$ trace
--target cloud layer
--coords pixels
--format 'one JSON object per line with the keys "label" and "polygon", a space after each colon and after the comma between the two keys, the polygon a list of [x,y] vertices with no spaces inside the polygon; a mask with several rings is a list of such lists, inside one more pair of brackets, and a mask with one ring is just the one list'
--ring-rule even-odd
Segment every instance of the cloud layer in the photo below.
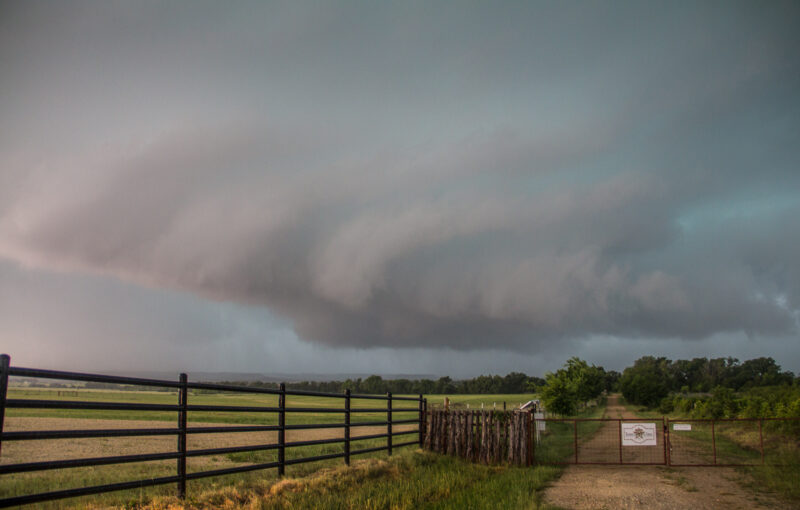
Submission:
{"label": "cloud layer", "polygon": [[614,14],[550,5],[504,10],[456,12],[432,5],[310,7],[289,2],[271,10],[258,3],[220,12],[211,4],[187,17],[162,6],[65,7],[16,5],[0,18],[0,62],[12,72],[1,75],[0,111],[0,256],[35,267],[109,275],[146,286],[184,290],[209,299],[261,305],[290,320],[300,338],[333,346],[531,349],[556,340],[598,336],[701,339],[724,333],[772,336],[796,335],[800,305],[800,58],[796,5],[748,6],[677,4],[656,13],[633,3]]}

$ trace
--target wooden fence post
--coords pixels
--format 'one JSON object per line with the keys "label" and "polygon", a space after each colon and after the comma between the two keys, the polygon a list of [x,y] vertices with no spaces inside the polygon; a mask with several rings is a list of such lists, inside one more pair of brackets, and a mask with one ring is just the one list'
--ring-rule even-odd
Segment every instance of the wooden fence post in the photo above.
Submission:
{"label": "wooden fence post", "polygon": [[452,434],[453,438],[453,452],[452,452],[454,456],[460,456],[460,439],[461,435],[460,430],[460,416],[458,411],[452,411],[453,425],[453,430]]}
{"label": "wooden fence post", "polygon": [[438,411],[434,409],[435,410],[431,410],[430,417],[431,421],[429,429],[430,429],[430,440],[431,450],[438,453],[438,441],[439,437],[438,432]]}
{"label": "wooden fence post", "polygon": [[473,461],[474,449],[473,419],[473,411],[467,411],[466,420],[466,447],[465,456],[468,460]]}
{"label": "wooden fence post", "polygon": [[491,460],[491,449],[493,433],[492,426],[492,418],[491,411],[487,411],[486,416],[486,442],[485,447],[486,447],[484,463],[489,464]]}
{"label": "wooden fence post", "polygon": [[[508,445],[508,452],[506,452],[506,458],[509,464],[514,464],[514,437],[515,433],[514,428],[514,421],[510,416],[506,415],[506,442]],[[502,403],[505,405],[505,402]]]}
{"label": "wooden fence post", "polygon": [[531,461],[530,457],[532,444],[531,446],[530,421],[530,417],[531,413],[527,412],[526,411],[524,420],[525,438],[525,455],[524,460],[525,466],[531,466]]}
{"label": "wooden fence post", "polygon": [[493,459],[494,463],[499,463],[501,459],[501,445],[503,424],[495,415],[495,432],[494,453],[494,457]]}
{"label": "wooden fence post", "polygon": [[448,439],[449,431],[449,425],[448,421],[449,413],[445,411],[441,413],[442,418],[441,420],[442,430],[441,428],[442,441],[442,448],[441,453],[446,454],[448,447],[449,443]]}
{"label": "wooden fence post", "polygon": [[448,427],[447,428],[446,438],[447,440],[447,449],[446,453],[449,455],[454,455],[455,437],[455,433],[456,431],[454,425],[454,413],[446,412],[447,422]]}

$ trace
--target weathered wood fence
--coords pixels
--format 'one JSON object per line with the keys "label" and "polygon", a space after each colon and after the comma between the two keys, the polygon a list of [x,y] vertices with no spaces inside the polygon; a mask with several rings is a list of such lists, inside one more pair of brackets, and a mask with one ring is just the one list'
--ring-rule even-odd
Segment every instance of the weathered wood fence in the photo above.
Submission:
{"label": "weathered wood fence", "polygon": [[461,457],[476,463],[491,464],[506,463],[519,466],[530,466],[533,462],[533,422],[531,413],[516,411],[478,411],[430,410],[425,425],[424,448],[439,453]]}

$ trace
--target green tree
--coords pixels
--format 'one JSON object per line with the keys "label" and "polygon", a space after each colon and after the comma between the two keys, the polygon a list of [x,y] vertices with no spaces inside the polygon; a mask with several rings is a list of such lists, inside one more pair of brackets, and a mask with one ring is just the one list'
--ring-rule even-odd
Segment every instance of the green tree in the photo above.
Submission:
{"label": "green tree", "polygon": [[545,384],[541,391],[541,396],[546,408],[551,412],[562,415],[569,415],[574,414],[579,404],[584,404],[601,395],[604,390],[606,378],[604,368],[591,365],[577,357],[571,357],[565,364],[563,368],[553,373],[546,374]]}
{"label": "green tree", "polygon": [[542,388],[541,397],[545,407],[549,412],[564,416],[575,414],[578,402],[577,393],[574,383],[570,381],[566,370],[561,369],[554,373],[547,373],[545,377],[545,386]]}
{"label": "green tree", "polygon": [[620,378],[619,385],[625,399],[633,404],[654,407],[658,405],[662,399],[668,395],[670,388],[668,369],[670,361],[665,358],[657,358],[650,356],[645,356],[635,361],[633,366],[626,368]]}

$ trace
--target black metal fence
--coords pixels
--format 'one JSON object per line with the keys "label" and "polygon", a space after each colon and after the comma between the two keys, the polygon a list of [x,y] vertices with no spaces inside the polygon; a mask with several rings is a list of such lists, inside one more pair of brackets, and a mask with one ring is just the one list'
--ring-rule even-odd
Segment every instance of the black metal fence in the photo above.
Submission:
{"label": "black metal fence", "polygon": [[[277,389],[271,389],[204,383],[188,381],[186,374],[181,374],[178,381],[160,380],[34,369],[10,366],[10,356],[0,354],[0,456],[6,442],[51,439],[162,436],[169,435],[177,437],[177,450],[167,452],[7,464],[0,465],[0,475],[70,468],[176,459],[176,475],[30,494],[0,499],[0,508],[80,496],[175,483],[179,497],[185,497],[187,480],[276,468],[279,475],[284,475],[286,466],[339,458],[349,465],[351,456],[386,450],[390,456],[394,448],[423,444],[424,424],[427,401],[423,397],[353,394],[348,390],[341,394],[286,389],[284,383]],[[6,408],[31,409],[65,409],[131,411],[168,411],[176,413],[176,428],[99,429],[87,430],[47,430],[4,432],[3,427]],[[7,399],[9,376],[140,386],[177,391],[177,404],[164,404],[28,399]],[[277,432],[277,442],[268,444],[187,450],[187,435],[267,431]],[[267,450],[277,451],[277,461],[187,473],[186,458]],[[277,425],[210,426],[188,427],[187,413],[193,411],[248,413],[277,413]],[[194,405],[189,402],[189,390],[201,390],[278,395],[278,406]],[[310,429],[343,429],[344,437],[286,442],[286,430],[305,430]],[[321,455],[286,459],[286,448],[343,443],[343,451]],[[343,400],[343,407],[290,407],[286,405],[286,396],[312,396]],[[341,413],[344,422],[287,424],[286,417],[291,413]],[[351,428],[386,426],[386,433],[356,436],[351,436]],[[379,421],[351,421],[352,414],[386,412],[386,419]],[[351,450],[351,442],[386,438],[386,445]],[[351,407],[352,400],[384,400],[387,407]],[[393,413],[414,412],[418,417],[411,419],[393,420]],[[394,443],[393,437],[416,434],[416,440]],[[394,431],[392,425],[416,424],[418,429]],[[416,403],[414,407],[393,407],[393,402]]]}

